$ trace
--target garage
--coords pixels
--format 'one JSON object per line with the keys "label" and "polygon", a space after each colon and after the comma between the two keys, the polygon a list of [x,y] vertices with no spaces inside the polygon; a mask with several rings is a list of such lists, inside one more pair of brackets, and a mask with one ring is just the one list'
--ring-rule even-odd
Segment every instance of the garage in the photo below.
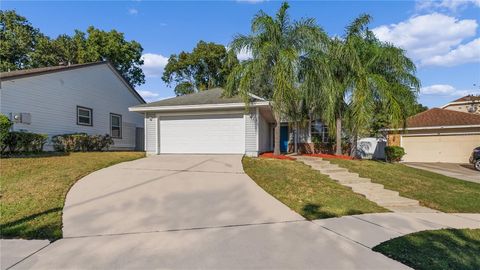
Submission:
{"label": "garage", "polygon": [[411,136],[403,135],[401,141],[402,147],[404,147],[406,154],[403,159],[406,162],[436,162],[459,163],[468,163],[468,159],[471,153],[474,148],[480,146],[480,135],[471,135],[467,134],[455,135],[440,135],[428,136]]}
{"label": "garage", "polygon": [[159,121],[160,145],[159,152],[163,154],[182,153],[227,154],[241,154],[245,153],[245,122],[243,114],[229,114],[225,115],[202,115],[178,116],[160,117]]}

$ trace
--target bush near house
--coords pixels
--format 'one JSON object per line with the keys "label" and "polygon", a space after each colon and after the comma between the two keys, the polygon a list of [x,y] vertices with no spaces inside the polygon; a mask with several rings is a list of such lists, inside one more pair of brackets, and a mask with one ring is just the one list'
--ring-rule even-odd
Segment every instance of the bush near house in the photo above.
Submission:
{"label": "bush near house", "polygon": [[15,131],[13,132],[9,132],[5,137],[2,144],[6,145],[5,151],[2,152],[2,154],[8,150],[8,153],[12,154],[21,153],[38,153],[43,151],[43,147],[47,140],[48,136],[44,134],[40,134],[20,131]]}
{"label": "bush near house", "polygon": [[114,144],[114,142],[111,136],[107,134],[105,135],[89,135],[85,133],[76,133],[74,134],[67,134],[59,135],[52,137],[52,141],[55,151],[68,152],[75,152],[80,151],[84,152],[108,150],[110,146]]}
{"label": "bush near house", "polygon": [[399,162],[405,154],[404,148],[403,147],[395,146],[386,146],[385,149],[386,160],[390,162]]}

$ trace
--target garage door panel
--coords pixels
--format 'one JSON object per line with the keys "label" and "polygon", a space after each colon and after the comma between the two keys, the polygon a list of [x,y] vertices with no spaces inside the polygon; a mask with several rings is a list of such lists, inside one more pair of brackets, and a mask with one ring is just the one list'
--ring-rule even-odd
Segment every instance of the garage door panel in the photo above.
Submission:
{"label": "garage door panel", "polygon": [[245,124],[243,114],[236,114],[234,115],[226,115],[186,116],[164,117],[160,118],[160,153],[194,153],[243,154],[245,151]]}
{"label": "garage door panel", "polygon": [[403,159],[405,162],[439,162],[462,163],[467,163],[472,150],[480,145],[480,135],[447,135],[445,136],[402,136],[402,146],[404,147],[406,154]]}

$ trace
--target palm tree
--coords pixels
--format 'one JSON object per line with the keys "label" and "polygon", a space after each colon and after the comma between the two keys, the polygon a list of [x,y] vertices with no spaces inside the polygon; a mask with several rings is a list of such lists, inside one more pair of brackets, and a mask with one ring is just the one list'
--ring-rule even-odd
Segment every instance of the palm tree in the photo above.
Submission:
{"label": "palm tree", "polygon": [[361,15],[346,28],[346,34],[342,39],[333,37],[325,53],[312,53],[312,58],[305,62],[314,68],[307,70],[305,89],[311,101],[322,118],[329,126],[331,130],[335,130],[336,140],[336,154],[341,154],[341,141],[342,123],[346,126],[353,138],[352,155],[355,154],[357,136],[365,133],[371,124],[375,108],[381,106],[391,125],[397,127],[405,123],[406,118],[416,102],[416,97],[420,84],[415,76],[416,68],[412,61],[406,56],[404,51],[390,44],[380,42],[368,28],[371,17],[367,15]]}
{"label": "palm tree", "polygon": [[318,27],[313,19],[306,19],[291,22],[287,13],[289,6],[285,1],[273,18],[262,11],[258,12],[252,20],[250,35],[237,35],[229,46],[237,54],[244,50],[252,52],[252,58],[243,62],[233,70],[226,83],[226,95],[240,94],[248,105],[250,92],[254,94],[273,101],[273,108],[276,122],[275,133],[275,143],[274,154],[280,154],[280,119],[296,111],[300,98],[300,88],[299,75],[301,58],[310,48],[317,47],[327,38],[324,32]]}

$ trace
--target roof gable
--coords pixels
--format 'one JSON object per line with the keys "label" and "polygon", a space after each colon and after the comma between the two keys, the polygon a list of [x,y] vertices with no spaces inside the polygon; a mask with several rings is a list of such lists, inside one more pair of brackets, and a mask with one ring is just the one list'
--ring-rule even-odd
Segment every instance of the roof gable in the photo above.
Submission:
{"label": "roof gable", "polygon": [[128,89],[142,104],[146,103],[142,96],[136,91],[133,87],[116,69],[110,62],[106,61],[101,61],[97,62],[88,63],[80,64],[76,64],[64,66],[56,66],[36,68],[33,69],[19,70],[8,72],[0,72],[0,81],[11,80],[21,78],[41,75],[56,72],[67,71],[94,66],[101,65],[107,65],[109,68],[116,76]]}
{"label": "roof gable", "polygon": [[224,90],[221,88],[214,88],[212,89],[206,90],[195,93],[166,99],[136,106],[137,107],[151,107],[174,106],[202,105],[224,104],[239,103],[244,103],[243,99],[238,96],[230,97],[224,97],[223,94]]}

